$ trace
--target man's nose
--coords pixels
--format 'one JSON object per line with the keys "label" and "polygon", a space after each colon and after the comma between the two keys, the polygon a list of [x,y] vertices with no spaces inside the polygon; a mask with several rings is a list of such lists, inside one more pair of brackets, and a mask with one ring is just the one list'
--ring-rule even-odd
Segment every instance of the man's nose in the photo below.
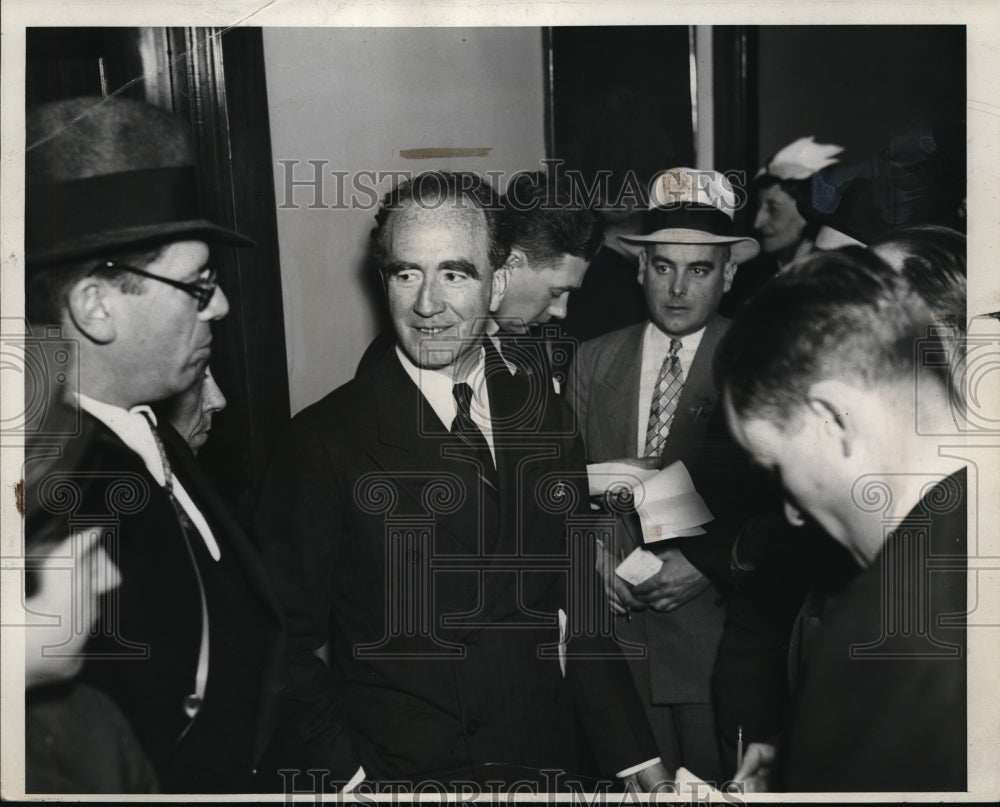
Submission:
{"label": "man's nose", "polygon": [[753,228],[756,230],[762,229],[765,223],[767,218],[763,207],[756,212],[753,224]]}
{"label": "man's nose", "polygon": [[673,297],[683,297],[686,292],[687,280],[685,272],[675,272],[672,278],[670,286],[670,292]]}
{"label": "man's nose", "polygon": [[221,286],[217,286],[208,306],[198,314],[202,320],[213,320],[220,319],[226,316],[230,309],[228,300]]}
{"label": "man's nose", "polygon": [[567,311],[569,291],[563,293],[551,303],[547,310],[549,314],[552,318],[561,320],[566,317]]}
{"label": "man's nose", "polygon": [[416,299],[414,305],[414,311],[418,314],[425,317],[430,317],[440,312],[445,308],[442,304],[439,285],[434,278],[425,278],[422,282]]}

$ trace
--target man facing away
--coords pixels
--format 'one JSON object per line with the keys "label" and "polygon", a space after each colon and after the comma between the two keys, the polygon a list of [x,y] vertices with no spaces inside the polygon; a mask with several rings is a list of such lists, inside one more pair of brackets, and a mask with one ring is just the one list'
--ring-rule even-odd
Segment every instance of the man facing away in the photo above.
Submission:
{"label": "man facing away", "polygon": [[[794,699],[789,732],[776,760],[774,746],[751,746],[739,776],[752,786],[797,791],[941,791],[966,789],[966,461],[936,435],[955,433],[945,352],[932,332],[933,314],[903,278],[871,252],[850,248],[814,255],[764,286],[728,334],[720,353],[727,419],[737,440],[783,488],[789,521],[814,520],[852,555],[860,571],[824,613],[823,623],[810,640]],[[775,762],[779,770],[769,783],[765,774]]]}
{"label": "man facing away", "polygon": [[[508,247],[498,229],[496,196],[488,184],[471,174],[423,174],[393,189],[382,203],[372,245],[388,300],[397,343],[367,371],[296,416],[267,476],[257,516],[265,551],[284,603],[291,635],[289,754],[298,767],[324,768],[341,781],[360,774],[375,782],[395,781],[411,787],[429,781],[451,789],[465,782],[529,780],[541,791],[560,788],[542,769],[580,773],[575,719],[604,775],[633,776],[645,784],[665,776],[624,663],[608,638],[571,640],[560,662],[560,624],[579,618],[567,597],[581,603],[599,597],[599,583],[567,593],[567,517],[586,504],[581,451],[547,385],[507,364],[483,332],[508,283]],[[315,655],[325,645],[329,665]]]}
{"label": "man facing away", "polygon": [[[252,546],[176,435],[166,429],[161,437],[150,403],[187,390],[207,368],[212,340],[210,324],[228,313],[228,302],[209,264],[209,243],[252,244],[248,239],[205,220],[198,211],[193,147],[184,123],[160,109],[120,98],[78,98],[28,110],[26,170],[26,313],[40,335],[58,328],[79,372],[66,374],[65,400],[46,415],[77,424],[56,448],[59,457],[27,492],[35,518],[27,530],[55,529],[63,534],[98,529],[103,547],[121,573],[121,587],[107,595],[99,621],[84,648],[85,663],[79,679],[113,699],[131,725],[165,792],[244,792],[263,789],[253,774],[269,739],[282,673],[282,618]],[[26,461],[44,463],[52,452],[41,429]]]}

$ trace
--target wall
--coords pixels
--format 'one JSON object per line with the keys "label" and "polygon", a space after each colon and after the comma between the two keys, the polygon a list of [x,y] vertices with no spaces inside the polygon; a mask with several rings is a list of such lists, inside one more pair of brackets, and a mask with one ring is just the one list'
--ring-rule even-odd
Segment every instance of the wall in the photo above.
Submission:
{"label": "wall", "polygon": [[[264,28],[264,45],[273,150],[291,407],[293,414],[351,378],[363,351],[380,327],[380,293],[365,269],[367,239],[374,222],[374,202],[393,182],[361,173],[445,169],[510,172],[538,167],[544,155],[544,96],[541,31],[536,28],[431,29],[336,29]],[[487,155],[413,160],[400,152],[424,148],[489,149]],[[308,160],[323,161],[322,194],[317,201],[316,186],[289,187],[283,160],[295,160],[294,180],[310,180],[315,174]],[[342,194],[333,171],[346,172]]]}
{"label": "wall", "polygon": [[905,125],[925,121],[934,124],[939,147],[964,148],[965,31],[963,26],[761,26],[759,30],[759,153],[760,164],[785,145],[801,136],[814,135],[818,141],[843,145],[842,163],[850,164],[864,160],[888,147],[891,133]]}

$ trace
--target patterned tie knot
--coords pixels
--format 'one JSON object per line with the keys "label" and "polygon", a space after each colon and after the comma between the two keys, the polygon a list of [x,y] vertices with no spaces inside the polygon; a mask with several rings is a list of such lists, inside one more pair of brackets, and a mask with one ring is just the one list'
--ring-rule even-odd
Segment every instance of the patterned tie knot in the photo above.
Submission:
{"label": "patterned tie knot", "polygon": [[682,346],[681,340],[677,338],[671,338],[670,344],[669,355],[672,357],[676,357],[678,354]]}

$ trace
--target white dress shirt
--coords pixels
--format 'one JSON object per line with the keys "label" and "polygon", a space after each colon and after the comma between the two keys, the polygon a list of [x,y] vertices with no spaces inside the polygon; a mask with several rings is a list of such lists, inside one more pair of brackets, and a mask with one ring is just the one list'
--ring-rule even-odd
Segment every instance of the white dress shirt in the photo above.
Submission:
{"label": "white dress shirt", "polygon": [[658,377],[664,360],[669,352],[672,338],[680,338],[681,347],[678,353],[679,366],[685,384],[692,363],[705,331],[705,328],[682,337],[671,337],[660,330],[654,323],[650,322],[647,326],[643,339],[638,406],[637,431],[637,458],[645,455],[646,437],[650,411]]}
{"label": "white dress shirt", "polygon": [[[453,393],[453,388],[456,381],[450,374],[438,370],[422,368],[414,364],[397,344],[396,352],[404,369],[417,386],[421,393],[431,406],[443,425],[450,431],[457,412],[457,406]],[[464,381],[471,387],[473,394],[470,404],[470,417],[485,437],[495,464],[496,458],[493,437],[490,404],[486,385],[485,366],[485,350],[481,347],[474,362],[469,365]],[[510,364],[504,360],[508,370],[514,372]]]}
{"label": "white dress shirt", "polygon": [[[156,424],[156,418],[150,407],[143,405],[136,406],[129,410],[113,405],[98,401],[78,393],[77,397],[81,408],[106,425],[124,444],[141,458],[147,470],[159,486],[166,487],[166,475],[162,459],[149,422]],[[171,487],[173,494],[200,534],[212,558],[217,561],[221,559],[221,550],[207,521],[177,477],[173,475]]]}

